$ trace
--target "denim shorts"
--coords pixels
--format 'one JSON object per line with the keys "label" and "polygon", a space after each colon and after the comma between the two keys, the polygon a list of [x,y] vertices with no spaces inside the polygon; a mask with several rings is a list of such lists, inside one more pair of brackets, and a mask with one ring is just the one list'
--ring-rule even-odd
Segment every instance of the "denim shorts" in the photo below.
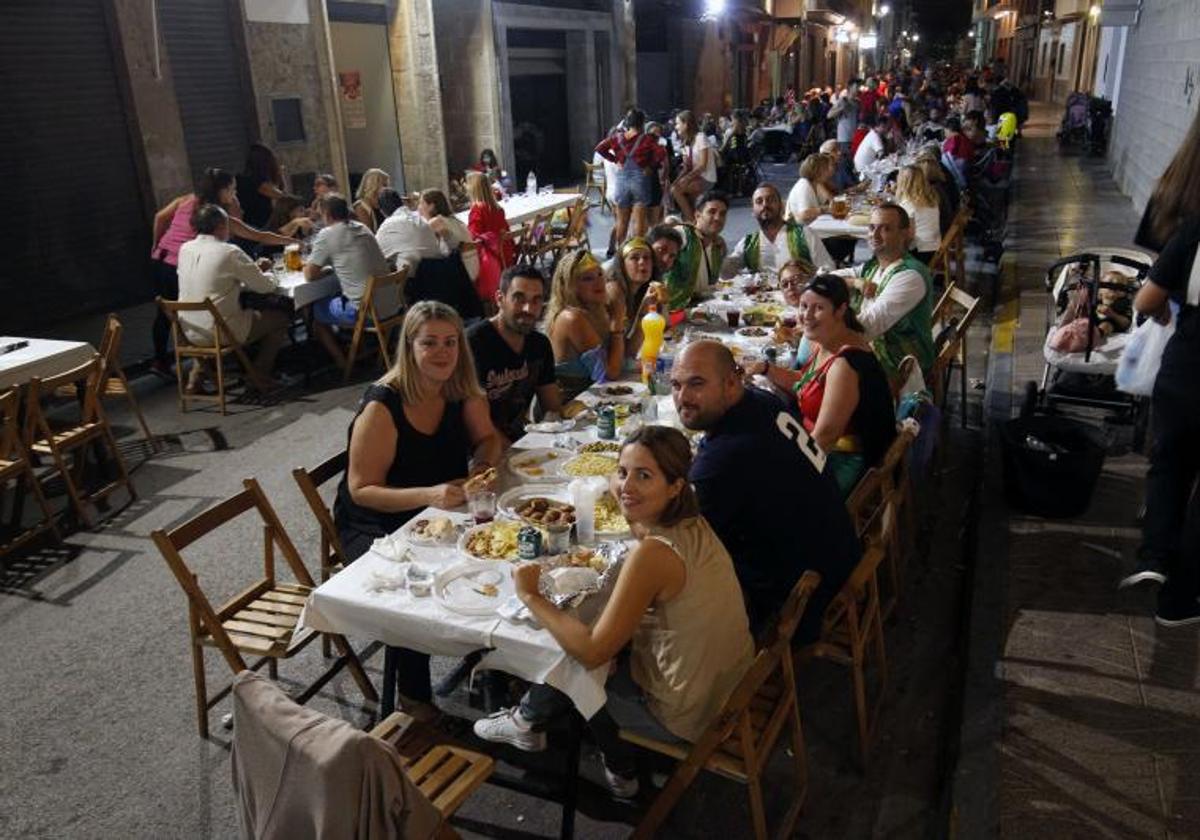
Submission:
{"label": "denim shorts", "polygon": [[322,299],[313,303],[312,308],[314,319],[318,322],[326,325],[351,327],[355,326],[358,314],[358,304],[341,295],[336,295],[332,297]]}
{"label": "denim shorts", "polygon": [[653,175],[646,175],[640,168],[624,166],[618,170],[616,181],[615,203],[617,207],[626,208],[636,205],[652,206],[652,195]]}

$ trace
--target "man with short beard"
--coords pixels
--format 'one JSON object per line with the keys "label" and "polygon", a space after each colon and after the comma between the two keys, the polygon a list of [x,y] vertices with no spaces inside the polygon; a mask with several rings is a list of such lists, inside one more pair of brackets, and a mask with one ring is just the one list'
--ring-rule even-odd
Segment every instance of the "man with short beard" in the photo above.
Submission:
{"label": "man with short beard", "polygon": [[561,409],[561,397],[555,376],[553,352],[549,339],[535,329],[544,309],[547,282],[538,267],[524,265],[511,267],[502,274],[496,297],[498,312],[492,318],[475,323],[466,333],[480,382],[487,395],[493,424],[511,443],[523,435],[531,401],[536,396],[543,412],[557,414]]}
{"label": "man with short beard", "polygon": [[693,299],[703,296],[718,282],[727,252],[727,246],[721,234],[725,225],[729,204],[729,196],[721,190],[713,189],[703,194],[696,203],[694,224],[680,224],[677,229],[682,238],[683,244],[673,267],[662,276],[669,293],[669,310],[675,312],[685,309]]}
{"label": "man with short beard", "polygon": [[788,261],[799,260],[820,268],[830,269],[836,265],[822,241],[800,222],[783,220],[783,201],[778,189],[772,184],[762,183],[755,189],[752,199],[752,212],[760,228],[742,239],[722,267],[722,276],[731,276],[741,270],[775,272]]}
{"label": "man with short beard", "polygon": [[861,557],[858,539],[833,477],[824,473],[825,455],[775,394],[745,385],[729,349],[714,340],[696,341],[683,349],[670,372],[673,401],[683,426],[704,432],[689,474],[704,516],[731,555],[746,601],[752,631],[761,630],[780,607],[803,572],[812,568],[822,575],[820,585],[810,600],[796,636],[811,642],[819,632],[823,612]]}

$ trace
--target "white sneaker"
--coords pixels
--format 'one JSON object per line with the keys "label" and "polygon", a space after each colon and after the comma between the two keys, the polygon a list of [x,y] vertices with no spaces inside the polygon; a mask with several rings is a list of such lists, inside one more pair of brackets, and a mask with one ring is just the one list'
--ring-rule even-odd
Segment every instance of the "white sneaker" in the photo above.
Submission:
{"label": "white sneaker", "polygon": [[622,800],[634,799],[638,795],[639,789],[639,783],[637,777],[626,777],[612,772],[601,761],[607,786],[615,799]]}
{"label": "white sneaker", "polygon": [[483,740],[496,743],[505,743],[527,752],[540,752],[545,750],[547,745],[546,734],[532,729],[532,725],[524,720],[516,706],[477,720],[472,727],[475,735]]}

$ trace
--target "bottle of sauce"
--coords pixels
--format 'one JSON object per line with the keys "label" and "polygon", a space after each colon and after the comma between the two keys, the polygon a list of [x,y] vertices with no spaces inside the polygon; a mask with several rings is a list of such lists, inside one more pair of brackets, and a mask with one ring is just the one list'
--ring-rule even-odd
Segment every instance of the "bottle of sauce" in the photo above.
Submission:
{"label": "bottle of sauce", "polygon": [[639,356],[641,361],[642,381],[649,386],[655,372],[658,356],[663,344],[666,321],[657,311],[657,305],[650,303],[647,313],[642,317],[641,325],[643,338]]}

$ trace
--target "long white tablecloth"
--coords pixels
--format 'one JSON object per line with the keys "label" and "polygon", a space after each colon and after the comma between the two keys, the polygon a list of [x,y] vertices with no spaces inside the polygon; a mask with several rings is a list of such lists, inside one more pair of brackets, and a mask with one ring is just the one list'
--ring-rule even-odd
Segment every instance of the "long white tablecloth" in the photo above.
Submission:
{"label": "long white tablecloth", "polygon": [[838,220],[828,214],[822,214],[805,226],[820,237],[845,236],[865,239],[869,233],[866,225],[852,225],[846,220]]}
{"label": "long white tablecloth", "polygon": [[[605,704],[606,666],[589,671],[568,655],[547,631],[522,623],[512,623],[495,615],[487,617],[466,616],[443,607],[433,596],[413,596],[407,589],[379,592],[369,591],[373,575],[393,576],[404,569],[397,562],[370,551],[313,591],[300,618],[300,625],[322,631],[373,639],[431,654],[460,657],[481,648],[493,648],[480,665],[509,673],[530,681],[550,685],[565,693],[584,716],[589,718]],[[447,568],[466,559],[452,547],[436,548],[413,546],[414,561],[427,568]],[[463,513],[429,508],[421,516],[449,516],[465,521]]]}
{"label": "long white tablecloth", "polygon": [[29,346],[0,355],[0,390],[23,386],[35,377],[43,378],[64,372],[88,361],[96,352],[92,345],[86,342],[69,341],[8,336],[0,336],[0,347],[18,341],[27,341]]}
{"label": "long white tablecloth", "polygon": [[276,274],[279,285],[279,292],[293,299],[295,305],[297,309],[307,306],[319,300],[337,295],[340,291],[340,286],[336,276],[329,274],[311,282],[305,280],[301,271],[286,271]]}
{"label": "long white tablecloth", "polygon": [[[539,214],[574,205],[580,195],[576,193],[549,193],[530,196],[523,194],[517,194],[504,199],[500,204],[510,225],[520,224]],[[455,216],[464,223],[468,221],[470,209],[458,212]]]}

